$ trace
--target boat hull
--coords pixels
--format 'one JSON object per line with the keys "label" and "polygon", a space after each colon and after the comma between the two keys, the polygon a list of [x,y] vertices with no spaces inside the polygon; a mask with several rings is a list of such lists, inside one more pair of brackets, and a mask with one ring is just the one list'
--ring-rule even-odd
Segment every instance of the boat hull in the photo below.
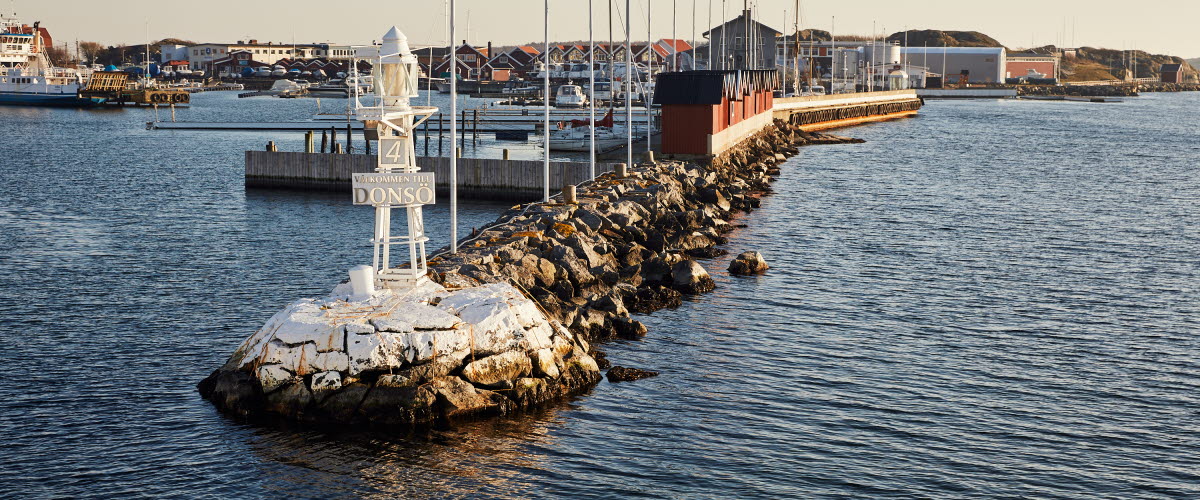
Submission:
{"label": "boat hull", "polygon": [[103,98],[82,98],[68,94],[64,95],[27,93],[0,93],[0,105],[17,106],[75,107],[88,107],[103,104],[107,100]]}

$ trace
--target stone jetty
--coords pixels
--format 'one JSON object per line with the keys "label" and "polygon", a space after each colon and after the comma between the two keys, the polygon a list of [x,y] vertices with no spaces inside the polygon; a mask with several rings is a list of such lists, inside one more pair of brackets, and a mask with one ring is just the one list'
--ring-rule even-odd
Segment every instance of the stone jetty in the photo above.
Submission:
{"label": "stone jetty", "polygon": [[727,152],[704,163],[673,161],[640,164],[622,176],[617,172],[607,173],[577,189],[577,203],[563,203],[560,196],[552,202],[517,206],[461,244],[457,254],[442,253],[430,260],[434,280],[450,286],[476,286],[489,283],[513,283],[529,293],[548,315],[591,343],[617,338],[639,338],[647,333],[645,325],[629,316],[680,305],[683,296],[713,290],[713,279],[695,258],[713,256],[713,247],[727,242],[724,234],[734,229],[732,215],[756,209],[782,163],[802,145],[857,142],[861,140],[801,131],[800,127],[778,119],[773,125]]}
{"label": "stone jetty", "polygon": [[340,284],[327,298],[299,300],[285,307],[235,350],[226,363],[197,385],[200,393],[221,410],[244,417],[273,417],[312,423],[356,423],[409,426],[511,412],[587,390],[601,379],[600,369],[608,364],[592,343],[617,338],[637,338],[648,334],[645,325],[629,316],[680,305],[683,295],[710,292],[715,283],[695,257],[713,256],[733,225],[734,213],[754,210],[779,171],[779,165],[802,145],[853,142],[849,139],[802,131],[799,126],[778,120],[771,126],[719,156],[700,162],[650,162],[605,174],[578,187],[575,203],[556,201],[517,206],[461,242],[458,253],[442,252],[429,260],[431,280],[412,290],[380,290],[368,298],[352,297],[349,283]]}

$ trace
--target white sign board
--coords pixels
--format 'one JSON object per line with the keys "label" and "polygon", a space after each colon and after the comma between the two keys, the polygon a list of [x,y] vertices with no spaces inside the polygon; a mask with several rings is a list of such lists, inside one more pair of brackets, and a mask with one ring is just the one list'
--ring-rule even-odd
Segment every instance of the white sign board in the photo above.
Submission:
{"label": "white sign board", "polygon": [[358,205],[398,205],[435,204],[435,185],[434,172],[418,172],[416,173],[356,173],[352,175],[353,204]]}

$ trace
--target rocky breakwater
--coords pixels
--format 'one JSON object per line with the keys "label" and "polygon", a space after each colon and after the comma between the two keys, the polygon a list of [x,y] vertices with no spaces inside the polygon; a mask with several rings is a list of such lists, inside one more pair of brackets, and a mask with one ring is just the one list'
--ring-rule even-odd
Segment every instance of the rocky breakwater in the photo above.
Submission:
{"label": "rocky breakwater", "polygon": [[1119,85],[1020,85],[1016,87],[1019,96],[1075,96],[1098,97],[1132,97],[1138,95],[1138,86],[1133,84]]}
{"label": "rocky breakwater", "polygon": [[405,291],[382,290],[365,300],[350,300],[348,284],[339,285],[327,298],[298,300],[280,311],[233,353],[226,363],[197,385],[201,394],[220,409],[244,417],[277,417],[311,423],[361,423],[410,426],[472,416],[505,413],[585,390],[601,379],[596,361],[588,354],[589,344],[541,312],[536,304],[507,282],[454,290],[429,281]]}
{"label": "rocky breakwater", "polygon": [[625,176],[610,172],[579,188],[575,203],[565,203],[561,196],[551,202],[515,207],[462,243],[456,255],[443,252],[429,262],[436,281],[455,286],[476,286],[487,283],[514,283],[527,290],[550,316],[590,342],[639,337],[647,333],[645,325],[629,316],[680,305],[683,296],[713,290],[714,282],[696,258],[713,257],[724,252],[714,247],[727,241],[724,235],[735,227],[730,221],[736,212],[752,210],[760,205],[759,197],[767,192],[780,164],[804,144],[861,141],[805,132],[779,119],[773,126],[743,142],[740,146],[704,164],[681,162],[645,163],[629,170]]}
{"label": "rocky breakwater", "polygon": [[1188,83],[1167,83],[1155,82],[1153,83],[1139,83],[1139,89],[1143,92],[1189,92],[1200,91],[1200,84]]}

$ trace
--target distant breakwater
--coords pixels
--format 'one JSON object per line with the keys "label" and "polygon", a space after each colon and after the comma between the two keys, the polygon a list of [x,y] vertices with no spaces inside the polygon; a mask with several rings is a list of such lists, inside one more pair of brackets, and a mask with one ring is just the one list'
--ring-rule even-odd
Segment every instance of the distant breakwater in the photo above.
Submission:
{"label": "distant breakwater", "polygon": [[1019,96],[1079,96],[1102,97],[1135,97],[1141,92],[1173,92],[1200,91],[1200,84],[1150,83],[1141,83],[1139,84],[1087,85],[1022,85],[1016,87]]}

